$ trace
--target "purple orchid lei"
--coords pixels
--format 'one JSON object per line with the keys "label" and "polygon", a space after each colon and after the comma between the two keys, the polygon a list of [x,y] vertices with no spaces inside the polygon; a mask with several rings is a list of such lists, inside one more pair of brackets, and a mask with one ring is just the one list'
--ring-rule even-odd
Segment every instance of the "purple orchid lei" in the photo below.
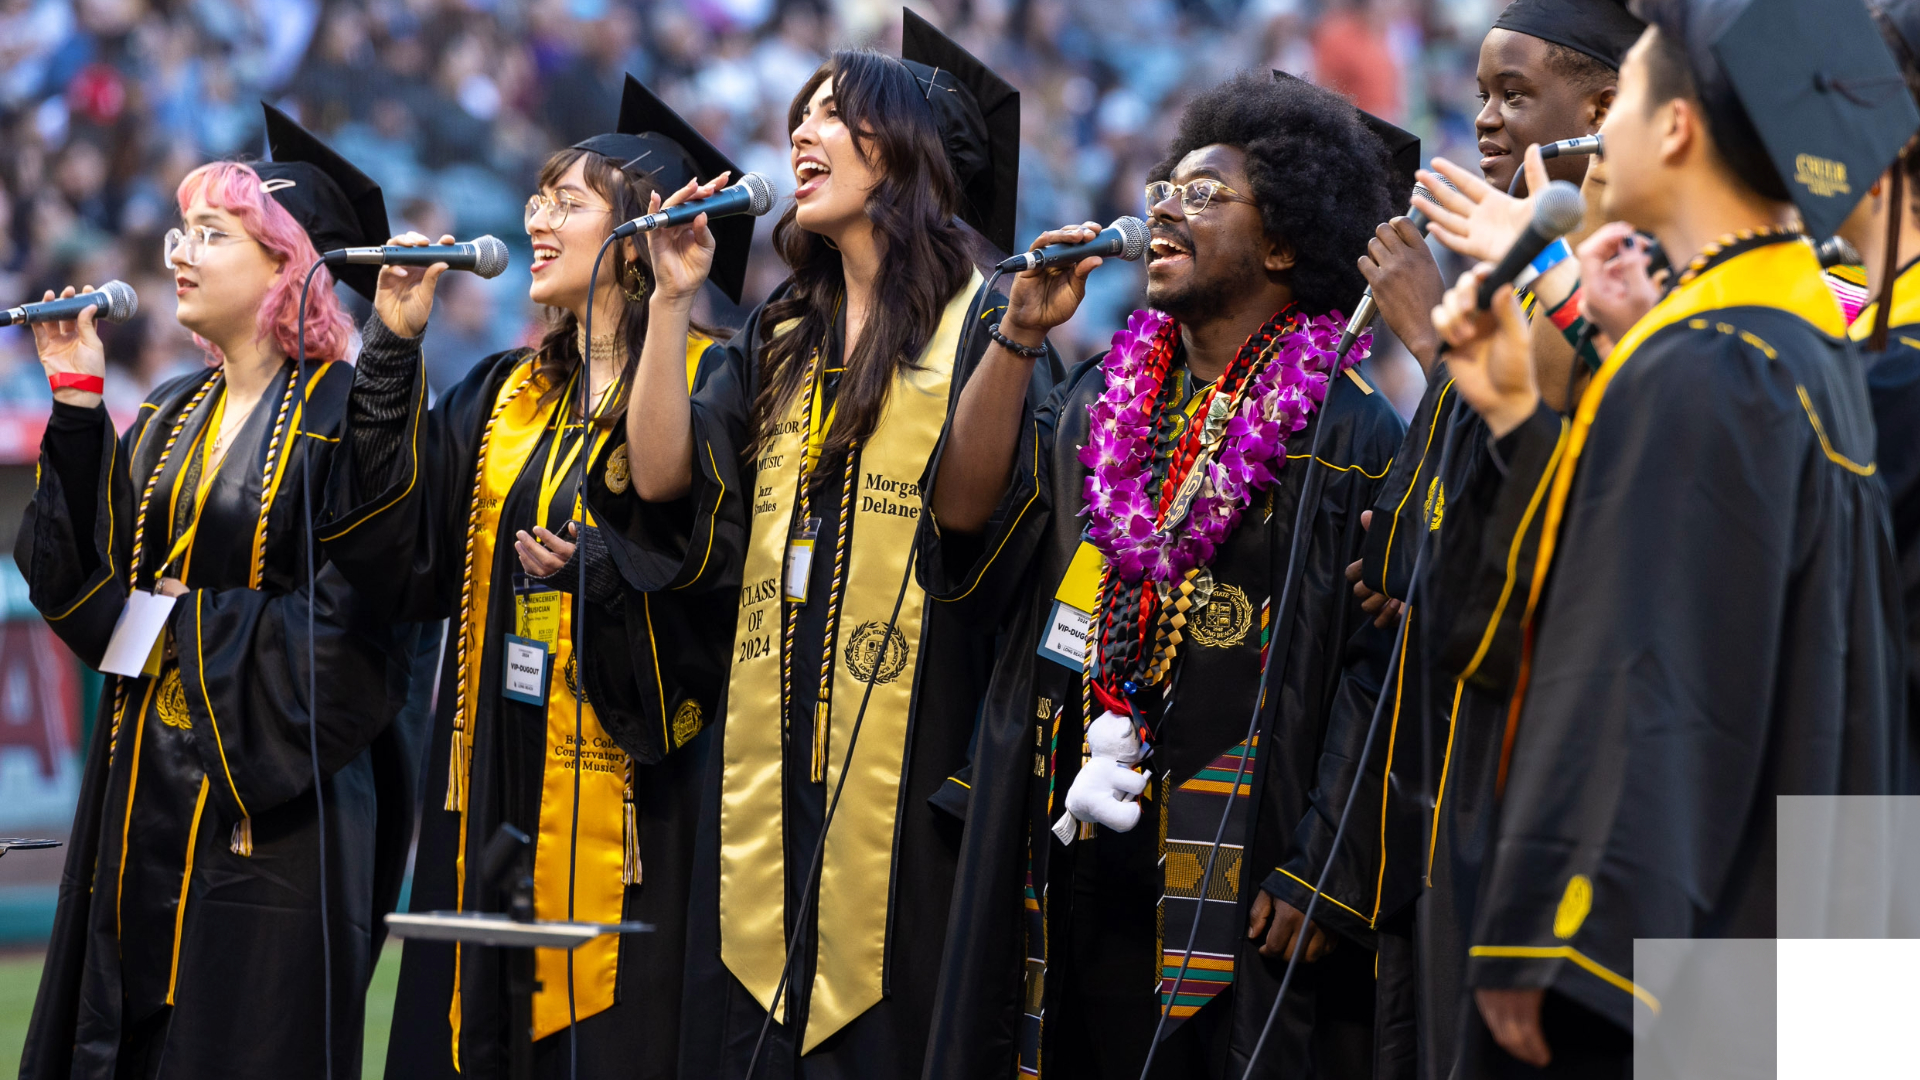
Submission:
{"label": "purple orchid lei", "polygon": [[1105,555],[1113,572],[1126,582],[1179,582],[1190,569],[1209,564],[1255,494],[1273,485],[1285,464],[1287,438],[1306,426],[1310,414],[1324,399],[1330,379],[1368,355],[1372,335],[1363,335],[1338,371],[1334,370],[1337,342],[1346,322],[1339,311],[1313,318],[1298,317],[1275,338],[1272,359],[1252,375],[1252,384],[1206,468],[1205,481],[1181,528],[1165,532],[1156,527],[1156,503],[1150,492],[1159,382],[1147,364],[1157,335],[1168,329],[1172,318],[1157,310],[1136,310],[1115,337],[1102,366],[1108,388],[1089,408],[1090,440],[1077,454],[1088,470],[1084,489],[1089,541]]}

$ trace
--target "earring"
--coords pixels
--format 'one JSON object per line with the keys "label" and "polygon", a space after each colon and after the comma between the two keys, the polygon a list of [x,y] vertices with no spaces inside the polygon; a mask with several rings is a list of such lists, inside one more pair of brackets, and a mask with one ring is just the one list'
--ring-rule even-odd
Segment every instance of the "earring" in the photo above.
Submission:
{"label": "earring", "polygon": [[628,264],[624,274],[622,289],[627,300],[632,303],[639,303],[645,300],[650,292],[652,283],[638,264]]}

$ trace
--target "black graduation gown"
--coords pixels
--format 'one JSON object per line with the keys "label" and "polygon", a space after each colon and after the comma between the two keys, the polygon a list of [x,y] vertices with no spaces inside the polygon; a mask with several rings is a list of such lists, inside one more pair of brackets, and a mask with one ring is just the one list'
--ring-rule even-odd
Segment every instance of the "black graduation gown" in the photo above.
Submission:
{"label": "black graduation gown", "polygon": [[[396,901],[410,837],[416,756],[421,737],[391,724],[405,703],[413,628],[388,626],[330,564],[320,564],[314,602],[308,600],[302,507],[308,454],[317,485],[333,463],[352,371],[345,363],[320,367],[303,408],[289,362],[239,429],[209,487],[181,596],[168,618],[175,654],[154,678],[108,676],[83,775],[52,938],[22,1059],[23,1078],[321,1076],[324,1051],[326,956],[330,961],[334,1075],[359,1075],[365,988],[378,947],[382,917]],[[136,509],[177,421],[214,372],[184,375],[155,389],[126,433],[116,438],[106,411],[55,405],[40,457],[38,485],[14,551],[36,607],[84,663],[99,664],[128,594]],[[150,498],[136,580],[147,589],[191,517],[203,436],[223,390],[215,387],[191,412]],[[320,756],[326,814],[329,953],[323,953],[317,815],[312,790],[307,623],[314,619]],[[276,464],[259,587],[251,587],[263,481],[271,453]],[[302,438],[283,446],[297,408]]]}
{"label": "black graduation gown", "polygon": [[[703,724],[724,671],[724,635],[709,608],[643,593],[622,576],[616,605],[590,600],[586,607],[585,695],[619,750],[632,757],[643,881],[625,889],[624,918],[654,924],[654,932],[621,937],[614,1005],[575,1024],[580,1075],[673,1076],[676,1062],[687,884],[703,738],[672,738],[672,721],[690,715]],[[524,349],[500,353],[480,361],[427,411],[419,339],[399,339],[374,317],[368,321],[351,408],[346,467],[334,489],[336,513],[322,534],[335,558],[355,580],[389,600],[397,619],[457,618],[479,446],[503,383],[528,356]],[[460,814],[445,809],[458,674],[454,658],[460,627],[449,629],[428,753],[410,910],[503,910],[503,897],[481,875],[482,851],[504,822],[537,839],[548,732],[544,710],[502,697],[503,637],[515,628],[510,580],[521,569],[511,543],[515,530],[532,530],[551,430],[540,437],[499,510],[493,561],[487,612],[474,717],[471,722],[465,896],[455,895]],[[405,949],[385,1075],[396,1078],[507,1076],[510,1056],[527,1035],[513,1031],[507,950],[463,949],[460,978],[463,1017],[459,1070],[454,1069],[449,1013],[455,978],[455,949],[449,944],[414,941]],[[638,522],[632,493],[608,489],[609,463],[626,442],[619,423],[588,467],[585,499],[616,564]],[[567,1076],[572,1048],[565,1029],[534,1044],[536,1075]],[[559,523],[572,518],[574,483],[555,489],[546,520]]]}
{"label": "black graduation gown", "polygon": [[[808,779],[826,604],[802,605],[794,638],[794,682],[783,767],[783,829],[788,941],[801,937],[785,998],[790,1023],[772,1025],[757,1077],[902,1077],[919,1072],[934,1011],[934,989],[944,942],[961,825],[946,802],[933,799],[964,765],[992,658],[993,641],[941,605],[929,605],[922,627],[895,831],[882,999],[804,1055],[796,1056],[796,1032],[804,1028],[818,948],[813,926],[796,927],[808,868],[821,833],[827,786]],[[740,494],[758,489],[758,472],[741,454],[751,442],[749,415],[760,385],[759,354],[769,335],[761,305],[727,347],[722,360],[692,396],[695,486],[684,500],[651,508],[663,518],[691,515],[699,549],[680,544],[654,544],[650,560],[656,587],[721,597],[729,620],[736,609],[750,513]],[[685,999],[699,1004],[684,1016],[681,1076],[743,1076],[767,1013],[726,966],[720,954],[719,829],[723,727],[716,735],[705,779],[691,908]],[[991,339],[978,330],[964,335],[950,385],[950,406]],[[829,595],[833,558],[812,560],[809,596]],[[816,499],[823,537],[836,536],[840,526],[835,499]],[[1004,299],[975,299],[967,324],[988,320]],[[1040,401],[1052,384],[1050,364],[1037,365],[1030,400]],[[889,475],[927,477],[918,462],[887,468]],[[830,368],[839,366],[841,332],[823,350]],[[825,460],[818,468],[837,477],[843,463]]]}
{"label": "black graduation gown", "polygon": [[[1459,399],[1443,360],[1434,371],[1373,511],[1362,568],[1363,581],[1397,599],[1415,598],[1405,617],[1404,665],[1392,681],[1387,710],[1417,719],[1405,725],[1406,747],[1395,756],[1389,836],[1398,839],[1387,859],[1385,890],[1395,905],[1416,901],[1409,953],[1382,949],[1382,978],[1411,984],[1418,1059],[1402,1062],[1427,1080],[1443,1080],[1453,1072],[1461,1027],[1474,1007],[1464,985],[1468,932],[1493,821],[1493,787],[1520,653],[1519,625],[1532,578],[1541,520],[1539,499],[1498,502],[1503,487],[1542,495],[1559,451],[1557,414],[1542,411],[1543,439],[1516,432],[1495,443],[1484,421]],[[1401,954],[1412,969],[1392,970]]]}
{"label": "black graduation gown", "polygon": [[[1137,1076],[1158,1019],[1163,972],[1156,912],[1162,886],[1153,802],[1134,829],[1061,845],[1048,831],[1080,766],[1081,672],[1038,654],[1061,582],[1082,540],[1087,409],[1106,388],[1098,356],[1074,369],[1046,405],[1025,420],[1013,483],[987,531],[979,538],[942,537],[931,522],[922,526],[923,574],[935,596],[986,624],[1008,621],[972,765],[972,791],[927,1077],[1011,1076],[1036,1059],[1046,1075]],[[1258,767],[1249,773],[1257,814],[1217,863],[1214,894],[1226,885],[1237,944],[1233,987],[1212,997],[1156,1053],[1155,1075],[1240,1075],[1274,999],[1285,964],[1264,959],[1244,937],[1252,880],[1301,909],[1316,878],[1345,802],[1385,665],[1389,636],[1364,618],[1342,575],[1362,543],[1359,513],[1370,504],[1404,427],[1385,400],[1342,376],[1308,426],[1288,438],[1289,466],[1244,517],[1211,566],[1217,583],[1238,589],[1252,613],[1251,626],[1207,646],[1190,637],[1175,662],[1173,702],[1155,727],[1160,743],[1149,766],[1183,783],[1244,741],[1259,687],[1263,609],[1279,606],[1287,578],[1293,578],[1292,612],[1276,616],[1272,684],[1260,717]],[[1323,901],[1315,919],[1341,934],[1341,947],[1317,965],[1303,965],[1258,1075],[1302,1075],[1331,1045],[1309,1046],[1318,988],[1359,1007],[1346,1015],[1321,1012],[1322,1037],[1342,1026],[1368,1043],[1379,818],[1360,804],[1326,892],[1367,910],[1357,916]],[[1289,541],[1304,485],[1315,493],[1306,544]],[[1324,423],[1318,465],[1306,468],[1308,452]],[[1373,801],[1386,739],[1372,757]]]}
{"label": "black graduation gown", "polygon": [[[1865,353],[1867,388],[1876,427],[1876,464],[1889,498],[1905,626],[1907,728],[1911,747],[1920,748],[1920,695],[1920,259],[1905,267],[1898,276],[1886,350],[1877,354]],[[1859,314],[1850,331],[1857,343],[1870,337],[1877,307],[1871,303]],[[1920,772],[1910,760],[1904,790],[1908,793],[1920,792]]]}
{"label": "black graduation gown", "polygon": [[[1467,982],[1475,988],[1547,987],[1549,1023],[1575,1005],[1589,1031],[1604,1019],[1615,1031],[1603,1050],[1555,1055],[1555,1070],[1607,1053],[1624,1069],[1636,999],[1651,1005],[1652,992],[1633,982],[1634,939],[1775,936],[1775,796],[1891,793],[1904,761],[1898,600],[1885,490],[1873,473],[1874,436],[1863,377],[1840,340],[1841,319],[1807,244],[1764,239],[1730,248],[1630,331],[1581,401],[1546,508],[1547,575],[1532,615],[1497,812],[1470,940]],[[1472,1014],[1462,1075],[1491,1075],[1507,1064]],[[1517,434],[1541,444],[1560,439],[1558,419],[1540,413]],[[1503,485],[1496,517],[1535,498],[1532,489]]]}

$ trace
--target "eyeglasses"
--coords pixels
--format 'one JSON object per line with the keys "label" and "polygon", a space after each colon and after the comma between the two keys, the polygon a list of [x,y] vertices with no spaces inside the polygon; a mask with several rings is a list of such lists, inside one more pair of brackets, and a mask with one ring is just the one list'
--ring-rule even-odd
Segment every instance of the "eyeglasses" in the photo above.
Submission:
{"label": "eyeglasses", "polygon": [[1225,194],[1233,197],[1224,201],[1252,202],[1247,198],[1218,180],[1202,178],[1183,184],[1160,181],[1147,184],[1145,188],[1146,205],[1149,212],[1156,206],[1178,194],[1183,212],[1188,215],[1196,215],[1204,211],[1215,197]]}
{"label": "eyeglasses", "polygon": [[525,206],[523,224],[528,231],[532,230],[535,218],[545,211],[549,228],[556,230],[563,228],[570,214],[576,210],[592,212],[611,212],[609,207],[589,205],[578,201],[570,192],[563,190],[551,196],[539,192],[530,197]]}
{"label": "eyeglasses", "polygon": [[170,229],[163,239],[163,269],[172,270],[177,259],[189,266],[198,266],[205,248],[209,246],[227,244],[240,238],[205,225],[200,225],[184,230],[177,228]]}

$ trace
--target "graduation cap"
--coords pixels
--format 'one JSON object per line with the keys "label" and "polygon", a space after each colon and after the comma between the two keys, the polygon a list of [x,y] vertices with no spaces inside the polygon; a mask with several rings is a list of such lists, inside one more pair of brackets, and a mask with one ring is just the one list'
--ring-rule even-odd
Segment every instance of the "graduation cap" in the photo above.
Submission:
{"label": "graduation cap", "polygon": [[[623,171],[645,175],[664,198],[694,179],[708,181],[725,171],[737,182],[742,171],[703,136],[699,131],[628,73],[615,133],[598,134],[575,144],[573,148],[594,152],[612,160]],[[748,214],[708,221],[717,246],[709,278],[736,304],[741,300],[755,220]]]}
{"label": "graduation cap", "polygon": [[[1396,197],[1410,200],[1416,181],[1415,172],[1423,166],[1419,137],[1365,111],[1356,109],[1365,124],[1387,147],[1391,160]],[[1272,73],[1277,80],[1304,81],[1285,71],[1273,68]]]}
{"label": "graduation cap", "polygon": [[1019,92],[914,11],[903,8],[902,62],[915,77],[932,111],[963,196],[960,217],[1002,252],[1013,251],[1017,197],[1020,120]]}
{"label": "graduation cap", "polygon": [[1513,0],[1494,22],[1493,27],[1531,36],[1582,53],[1617,71],[1627,52],[1643,33],[1646,24],[1626,10],[1620,0]]}
{"label": "graduation cap", "polygon": [[1806,231],[1817,240],[1829,238],[1920,126],[1920,114],[1901,74],[1865,6],[1857,0],[1808,4],[1800,0],[1751,0],[1710,47],[1803,220]]}
{"label": "graduation cap", "polygon": [[1920,0],[1883,0],[1875,6],[1875,13],[1883,26],[1890,29],[1895,40],[1890,40],[1889,45],[1895,48],[1897,57],[1905,63],[1920,67]]}
{"label": "graduation cap", "polygon": [[[262,102],[270,160],[252,164],[267,191],[307,233],[317,252],[383,244],[391,236],[381,188],[364,173],[275,106]],[[380,267],[367,265],[330,267],[336,278],[370,301],[374,295]]]}

